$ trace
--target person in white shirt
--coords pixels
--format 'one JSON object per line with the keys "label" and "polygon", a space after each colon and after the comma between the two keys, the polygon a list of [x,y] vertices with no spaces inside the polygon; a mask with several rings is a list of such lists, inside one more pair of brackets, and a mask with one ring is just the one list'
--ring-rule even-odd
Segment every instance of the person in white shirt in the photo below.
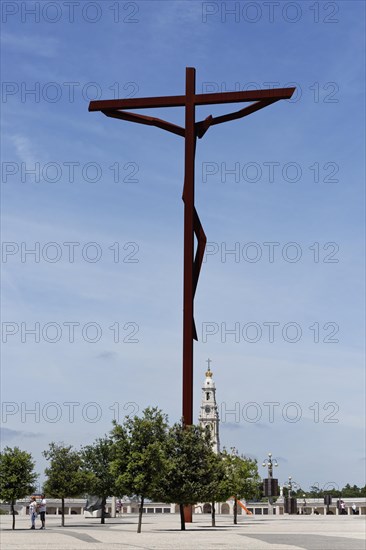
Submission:
{"label": "person in white shirt", "polygon": [[41,496],[41,501],[39,505],[39,509],[41,522],[42,524],[40,528],[41,529],[45,529],[45,524],[46,508],[47,502],[43,493]]}
{"label": "person in white shirt", "polygon": [[36,497],[32,497],[31,500],[31,502],[29,506],[29,513],[31,520],[31,528],[29,529],[35,529],[35,522],[37,515],[37,506]]}

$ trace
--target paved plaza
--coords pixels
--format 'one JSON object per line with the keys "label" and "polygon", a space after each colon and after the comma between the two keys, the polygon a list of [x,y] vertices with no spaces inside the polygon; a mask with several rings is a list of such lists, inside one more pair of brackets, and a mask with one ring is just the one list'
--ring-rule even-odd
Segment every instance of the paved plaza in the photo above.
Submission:
{"label": "paved plaza", "polygon": [[[99,519],[76,516],[66,516],[66,526],[62,529],[60,516],[47,516],[47,530],[29,530],[29,517],[16,516],[16,531],[11,531],[11,516],[0,516],[1,528],[1,550],[93,550],[122,549],[163,550],[167,549],[184,550],[244,549],[249,550],[365,550],[365,516],[322,516],[240,517],[238,525],[234,527],[231,516],[217,516],[217,528],[210,527],[210,515],[195,516],[193,524],[187,524],[186,532],[181,532],[179,514],[164,514],[162,515],[144,515],[141,535],[136,533],[137,515],[130,515],[115,519],[108,519],[105,525],[101,525]],[[41,523],[37,520],[38,528]]]}

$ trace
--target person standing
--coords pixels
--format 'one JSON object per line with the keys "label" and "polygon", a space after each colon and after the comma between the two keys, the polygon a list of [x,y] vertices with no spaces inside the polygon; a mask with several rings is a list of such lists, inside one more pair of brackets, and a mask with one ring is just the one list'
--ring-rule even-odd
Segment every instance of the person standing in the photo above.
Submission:
{"label": "person standing", "polygon": [[39,505],[39,509],[41,522],[42,524],[40,528],[41,529],[45,529],[45,524],[46,508],[47,502],[43,493],[41,496],[41,501]]}
{"label": "person standing", "polygon": [[37,515],[37,506],[36,497],[32,497],[31,500],[31,502],[29,506],[29,513],[31,520],[31,528],[29,529],[35,529],[35,522]]}

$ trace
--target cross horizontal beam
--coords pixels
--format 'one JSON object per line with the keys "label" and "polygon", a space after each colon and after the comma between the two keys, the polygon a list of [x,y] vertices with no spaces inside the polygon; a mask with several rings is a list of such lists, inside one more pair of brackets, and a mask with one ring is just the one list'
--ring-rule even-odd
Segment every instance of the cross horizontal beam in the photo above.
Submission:
{"label": "cross horizontal beam", "polygon": [[146,125],[155,126],[178,135],[185,137],[185,129],[179,126],[175,125],[171,123],[158,118],[146,116],[134,113],[117,110],[102,110],[103,114],[109,117],[128,121]]}
{"label": "cross horizontal beam", "polygon": [[[296,88],[279,88],[277,89],[251,90],[247,91],[195,94],[193,100],[195,105],[224,104],[228,103],[245,102],[275,99],[290,99]],[[186,105],[186,95],[180,95],[178,96],[168,96],[141,98],[133,98],[109,100],[101,100],[91,101],[89,105],[89,111],[104,111],[120,109],[137,109],[152,108],[175,107],[181,107]]]}
{"label": "cross horizontal beam", "polygon": [[204,120],[196,123],[196,133],[198,138],[202,138],[203,136],[210,127],[221,123],[238,119],[244,117],[257,111],[280,100],[277,98],[273,99],[262,100],[255,102],[248,106],[235,112],[216,117],[212,117],[212,114]]}

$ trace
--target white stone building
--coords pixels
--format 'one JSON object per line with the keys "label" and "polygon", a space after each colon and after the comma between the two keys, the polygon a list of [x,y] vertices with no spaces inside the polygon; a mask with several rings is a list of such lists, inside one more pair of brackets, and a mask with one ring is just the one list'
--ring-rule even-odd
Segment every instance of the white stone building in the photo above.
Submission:
{"label": "white stone building", "polygon": [[210,430],[213,451],[217,454],[220,450],[219,429],[219,415],[216,400],[216,389],[212,371],[210,369],[210,359],[207,359],[208,368],[205,374],[205,380],[202,389],[202,397],[199,418],[198,417],[199,423],[203,428]]}

